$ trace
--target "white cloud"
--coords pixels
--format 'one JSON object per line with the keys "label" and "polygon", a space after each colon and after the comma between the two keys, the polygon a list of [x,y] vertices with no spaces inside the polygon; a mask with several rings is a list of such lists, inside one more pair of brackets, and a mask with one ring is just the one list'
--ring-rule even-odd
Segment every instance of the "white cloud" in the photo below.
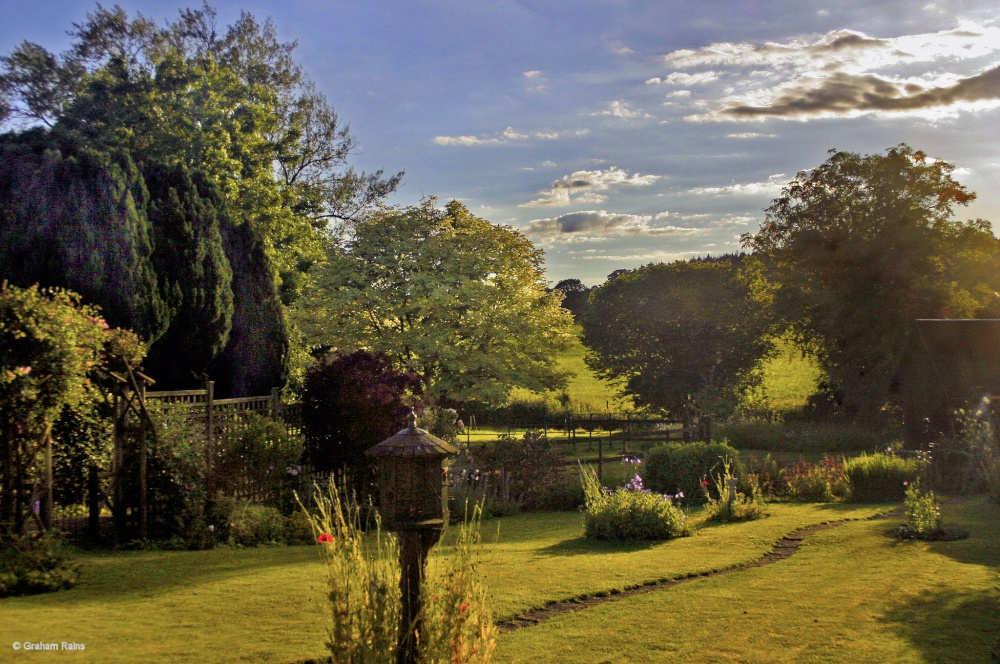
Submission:
{"label": "white cloud", "polygon": [[545,140],[553,140],[586,136],[590,133],[590,129],[583,129],[559,132],[555,131],[540,131],[526,132],[520,131],[508,126],[503,132],[490,136],[463,135],[459,136],[437,136],[432,139],[433,143],[443,146],[484,147],[505,145],[514,142],[522,142],[530,139]]}
{"label": "white cloud", "polygon": [[653,118],[653,116],[641,110],[631,110],[627,101],[622,100],[618,100],[611,103],[608,109],[592,115],[606,116],[610,116],[626,120],[646,119]]}
{"label": "white cloud", "polygon": [[739,183],[716,187],[699,187],[688,189],[686,193],[697,195],[722,196],[748,196],[767,195],[771,196],[778,195],[787,181],[787,177],[783,174],[770,175],[766,182]]}
{"label": "white cloud", "polygon": [[778,136],[775,134],[756,132],[741,132],[739,133],[731,133],[726,135],[726,138],[739,139],[775,138]]}
{"label": "white cloud", "polygon": [[600,203],[605,201],[607,197],[596,192],[605,191],[612,187],[631,186],[648,186],[659,180],[661,176],[636,174],[630,175],[623,169],[612,167],[606,170],[577,171],[551,183],[550,190],[541,192],[542,197],[521,205],[523,207],[564,206],[573,203]]}
{"label": "white cloud", "polygon": [[615,237],[644,236],[650,237],[688,235],[698,233],[699,229],[674,226],[655,226],[651,224],[654,219],[652,215],[636,215],[620,213],[613,213],[601,210],[589,210],[565,214],[554,218],[537,219],[530,221],[522,230],[528,237],[544,242],[593,242]]}
{"label": "white cloud", "polygon": [[536,78],[542,75],[542,72],[539,70],[533,70],[529,71],[522,72],[525,78],[532,79]]}
{"label": "white cloud", "polygon": [[678,85],[683,86],[703,84],[718,80],[720,76],[719,72],[713,71],[707,71],[694,74],[690,74],[683,72],[674,72],[665,77],[656,77],[645,80],[645,85]]}
{"label": "white cloud", "polygon": [[607,48],[612,53],[618,55],[630,55],[635,53],[634,49],[629,48],[626,44],[621,41],[614,41],[609,43]]}

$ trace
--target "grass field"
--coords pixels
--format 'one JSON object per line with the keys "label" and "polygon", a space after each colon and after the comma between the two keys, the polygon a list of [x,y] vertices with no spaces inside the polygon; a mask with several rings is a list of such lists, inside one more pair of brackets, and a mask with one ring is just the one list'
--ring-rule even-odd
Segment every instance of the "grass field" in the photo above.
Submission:
{"label": "grass field", "polygon": [[[778,353],[763,364],[764,380],[763,391],[771,408],[778,412],[788,412],[796,410],[805,405],[808,397],[815,391],[820,375],[820,370],[814,358],[803,355],[786,337],[777,341]],[[569,404],[574,411],[602,413],[608,410],[617,411],[633,410],[635,406],[631,398],[622,395],[620,382],[602,380],[595,375],[586,364],[584,358],[587,351],[581,340],[582,328],[578,325],[573,327],[576,333],[567,349],[557,357],[557,366],[570,374],[566,392],[570,399]],[[515,389],[511,395],[512,401],[546,401],[554,409],[558,404],[558,393],[541,394],[522,389]]]}
{"label": "grass field", "polygon": [[[944,518],[973,532],[970,540],[948,543],[905,543],[884,537],[890,521],[856,521],[813,536],[795,557],[764,568],[704,579],[594,608],[501,637],[497,662],[777,661],[963,661],[982,661],[991,643],[1000,637],[1000,509],[979,499],[948,507]],[[57,656],[83,662],[184,662],[245,661],[294,662],[323,654],[323,570],[312,546],[190,552],[83,553],[84,579],[76,589],[62,593],[0,600],[2,661],[54,661],[53,653],[14,653],[6,648],[15,641],[84,643],[86,651]],[[694,536],[658,544],[618,545],[583,540],[579,513],[530,514],[485,522],[482,569],[500,620],[556,600],[609,593],[649,581],[697,574],[757,559],[780,537],[800,527],[825,521],[872,516],[888,506],[774,504],[769,518],[750,523],[697,527]],[[938,657],[961,643],[959,659]]]}

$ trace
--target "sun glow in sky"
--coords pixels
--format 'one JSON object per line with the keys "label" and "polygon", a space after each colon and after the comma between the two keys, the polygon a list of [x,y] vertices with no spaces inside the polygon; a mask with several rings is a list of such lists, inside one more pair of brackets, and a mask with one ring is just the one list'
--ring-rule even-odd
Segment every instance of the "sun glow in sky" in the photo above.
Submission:
{"label": "sun glow in sky", "polygon": [[[461,200],[477,215],[518,228],[546,250],[547,274],[552,281],[574,277],[594,285],[615,269],[739,249],[738,235],[756,230],[766,206],[796,172],[821,164],[831,148],[873,153],[903,142],[959,166],[954,176],[980,196],[958,219],[981,217],[1000,224],[1000,14],[994,0],[928,3],[851,0],[836,3],[724,0],[698,3],[655,0],[476,0],[288,0],[284,2],[216,3],[221,25],[233,21],[242,9],[273,20],[282,39],[298,41],[297,60],[353,128],[362,148],[353,161],[361,169],[407,172],[399,192],[389,202],[410,205],[425,196]],[[26,3],[3,0],[0,49],[4,54],[25,39],[59,52],[69,44],[66,32],[96,6],[81,2]],[[125,10],[163,21],[191,2],[123,0]]]}

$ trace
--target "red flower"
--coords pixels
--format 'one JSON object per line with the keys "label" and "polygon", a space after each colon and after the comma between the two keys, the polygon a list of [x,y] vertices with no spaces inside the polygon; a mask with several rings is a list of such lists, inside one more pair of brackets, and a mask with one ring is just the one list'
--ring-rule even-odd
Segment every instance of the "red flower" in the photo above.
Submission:
{"label": "red flower", "polygon": [[468,609],[468,605],[466,604],[462,604],[460,608],[461,611],[464,612]]}
{"label": "red flower", "polygon": [[333,543],[333,537],[329,534],[325,533],[321,533],[318,537],[318,542],[322,544],[325,543]]}
{"label": "red flower", "polygon": [[710,483],[706,480],[703,480],[702,483],[703,486],[708,486],[709,484]]}

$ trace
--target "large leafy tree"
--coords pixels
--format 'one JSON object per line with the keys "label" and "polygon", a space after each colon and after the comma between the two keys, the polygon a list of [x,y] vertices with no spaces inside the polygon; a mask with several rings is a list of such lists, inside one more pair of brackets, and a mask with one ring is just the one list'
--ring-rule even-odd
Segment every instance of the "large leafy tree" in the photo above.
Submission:
{"label": "large leafy tree", "polygon": [[142,16],[98,6],[83,24],[73,26],[71,48],[58,55],[26,41],[0,60],[0,127],[23,131],[0,138],[5,163],[0,169],[6,235],[0,238],[1,275],[23,284],[67,285],[83,291],[88,300],[100,304],[114,324],[132,326],[153,342],[148,367],[165,387],[185,387],[212,374],[223,393],[244,394],[279,384],[285,371],[290,337],[283,310],[308,284],[308,268],[322,257],[327,234],[396,187],[400,177],[355,172],[346,163],[356,143],[352,133],[292,59],[295,44],[280,42],[273,25],[244,12],[233,25],[217,29],[213,9],[183,10],[176,21],[159,25]]}
{"label": "large leafy tree", "polygon": [[987,221],[960,222],[953,219],[955,205],[966,205],[976,196],[952,178],[953,166],[902,144],[878,154],[864,155],[834,150],[821,166],[798,174],[766,210],[766,221],[755,235],[744,235],[743,244],[767,260],[780,284],[778,296],[780,310],[801,342],[817,352],[827,373],[830,392],[849,414],[869,421],[894,409],[914,318],[968,318],[993,315],[998,309],[1000,282],[998,243]]}
{"label": "large leafy tree", "polygon": [[289,301],[297,294],[302,268],[320,257],[323,233],[333,220],[348,219],[394,190],[402,174],[384,178],[382,172],[358,173],[347,164],[356,139],[328,102],[293,60],[294,43],[279,41],[272,21],[261,22],[245,11],[233,25],[218,29],[212,7],[182,11],[176,21],[161,26],[139,14],[130,18],[121,7],[98,7],[83,24],[74,26],[72,47],[59,55],[26,41],[0,60],[0,122],[10,127],[41,124],[81,134],[92,147],[123,149],[138,162],[155,161],[198,168],[222,192],[232,209],[236,223],[249,222],[257,228]]}
{"label": "large leafy tree", "polygon": [[354,225],[348,238],[332,248],[317,280],[317,290],[296,309],[309,343],[347,350],[361,349],[387,353],[397,365],[420,374],[432,396],[445,400],[503,403],[513,386],[542,390],[560,387],[565,379],[553,360],[571,332],[571,315],[559,306],[561,294],[546,292],[541,253],[521,233],[476,217],[458,202],[452,201],[442,211],[432,198],[415,207],[382,209]]}
{"label": "large leafy tree", "polygon": [[650,265],[630,271],[619,271],[592,292],[582,320],[585,344],[592,350],[587,363],[603,377],[624,380],[626,390],[637,403],[676,412],[730,414],[738,404],[741,394],[760,380],[754,368],[772,350],[770,305],[773,298],[757,264],[738,255],[720,258]]}

